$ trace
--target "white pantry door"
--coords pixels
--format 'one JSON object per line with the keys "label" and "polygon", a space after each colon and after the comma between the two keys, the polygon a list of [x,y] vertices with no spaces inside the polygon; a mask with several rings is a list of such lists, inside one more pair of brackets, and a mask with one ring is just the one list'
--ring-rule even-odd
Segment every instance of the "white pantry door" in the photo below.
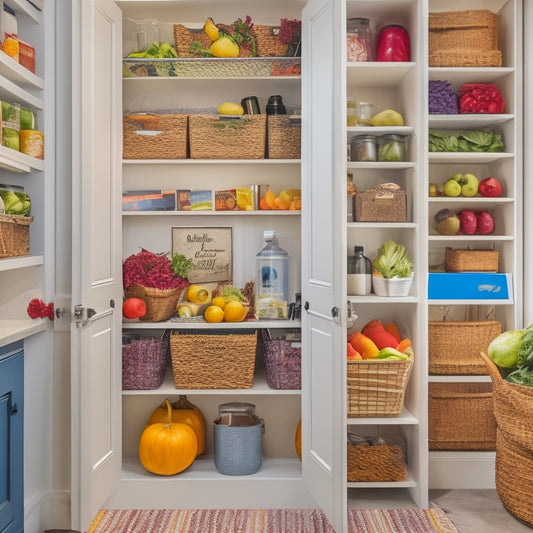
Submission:
{"label": "white pantry door", "polygon": [[[122,292],[121,269],[121,164],[122,160],[121,107],[121,62],[122,48],[121,11],[112,0],[76,0],[73,4],[73,88],[72,93],[73,189],[72,226],[73,243],[72,284],[72,311],[75,318],[71,329],[72,367],[71,393],[72,401],[72,526],[85,532],[92,520],[120,480],[121,464],[121,322]],[[77,305],[80,315],[76,321]]]}
{"label": "white pantry door", "polygon": [[342,244],[346,231],[341,191],[346,187],[346,137],[340,134],[343,130],[340,126],[345,93],[343,69],[344,61],[341,39],[344,3],[337,0],[310,0],[303,11],[302,82],[302,195],[302,292],[304,307],[302,318],[302,410],[303,476],[306,486],[326,515],[337,533],[347,532],[346,509],[347,505],[345,459],[346,450],[345,361],[345,342],[346,285],[344,281],[342,259],[345,255]]}

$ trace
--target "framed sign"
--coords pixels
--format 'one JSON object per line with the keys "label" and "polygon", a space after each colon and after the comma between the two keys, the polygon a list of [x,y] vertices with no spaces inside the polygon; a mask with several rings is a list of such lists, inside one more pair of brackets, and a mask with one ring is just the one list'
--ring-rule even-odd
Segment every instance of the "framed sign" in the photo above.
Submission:
{"label": "framed sign", "polygon": [[202,283],[226,281],[232,282],[232,227],[185,227],[181,226],[172,228],[172,253],[180,253],[193,261],[194,265],[189,271],[187,276],[189,283]]}

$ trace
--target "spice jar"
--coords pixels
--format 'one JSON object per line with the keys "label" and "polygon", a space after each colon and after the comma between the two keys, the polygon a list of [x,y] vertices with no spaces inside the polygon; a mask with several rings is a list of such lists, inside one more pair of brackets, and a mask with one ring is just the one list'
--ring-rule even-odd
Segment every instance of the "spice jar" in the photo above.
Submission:
{"label": "spice jar", "polygon": [[347,62],[366,62],[374,60],[372,34],[370,26],[370,22],[368,18],[349,18],[347,21]]}
{"label": "spice jar", "polygon": [[376,137],[372,135],[359,135],[351,138],[351,161],[377,161],[377,148]]}
{"label": "spice jar", "polygon": [[379,142],[378,161],[388,162],[405,161],[405,148],[406,136],[395,134],[387,134],[379,137]]}
{"label": "spice jar", "polygon": [[358,126],[371,126],[370,120],[373,115],[373,111],[374,107],[372,103],[366,102],[359,102],[359,107]]}
{"label": "spice jar", "polygon": [[354,97],[347,97],[347,126],[349,127],[353,126],[357,126],[358,121],[357,110],[357,103]]}

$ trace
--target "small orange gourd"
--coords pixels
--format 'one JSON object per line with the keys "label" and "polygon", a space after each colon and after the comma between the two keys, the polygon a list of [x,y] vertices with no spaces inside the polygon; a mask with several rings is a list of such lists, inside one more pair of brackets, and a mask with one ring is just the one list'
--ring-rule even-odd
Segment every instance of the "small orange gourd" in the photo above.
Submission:
{"label": "small orange gourd", "polygon": [[[183,423],[189,425],[195,432],[197,440],[197,456],[205,453],[206,429],[205,420],[201,410],[187,399],[186,395],[180,395],[178,400],[170,404],[172,409],[172,416],[171,421],[174,423]],[[167,408],[166,404],[169,400],[165,400],[159,407],[155,409],[150,418],[148,424],[167,421]]]}
{"label": "small orange gourd", "polygon": [[301,418],[298,423],[295,435],[295,449],[298,456],[301,460]]}
{"label": "small orange gourd", "polygon": [[150,472],[155,474],[168,476],[177,474],[186,469],[193,463],[197,452],[197,441],[195,432],[189,425],[181,423],[172,423],[172,408],[167,399],[167,423],[156,423],[148,425],[142,433],[139,444],[139,459],[144,468]]}

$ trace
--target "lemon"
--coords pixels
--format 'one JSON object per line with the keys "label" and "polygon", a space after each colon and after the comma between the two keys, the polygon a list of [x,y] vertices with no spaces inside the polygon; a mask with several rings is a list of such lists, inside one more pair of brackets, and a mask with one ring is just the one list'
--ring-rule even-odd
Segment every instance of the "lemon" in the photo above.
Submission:
{"label": "lemon", "polygon": [[208,18],[205,23],[203,29],[204,33],[213,41],[216,41],[219,37],[219,32],[212,18]]}
{"label": "lemon", "polygon": [[221,322],[224,318],[224,310],[219,307],[215,305],[211,305],[205,310],[204,317],[207,322],[212,323],[216,323]]}
{"label": "lemon", "polygon": [[244,111],[243,107],[239,104],[231,102],[226,102],[221,104],[218,108],[218,113],[225,115],[243,115]]}
{"label": "lemon", "polygon": [[239,53],[239,46],[232,40],[228,36],[223,36],[213,42],[210,48],[211,53],[214,57],[229,58],[234,57],[238,57]]}
{"label": "lemon", "polygon": [[214,298],[213,297],[212,304],[213,305],[220,307],[222,309],[224,309],[226,302],[224,298],[220,296],[218,296]]}
{"label": "lemon", "polygon": [[224,317],[225,322],[239,322],[243,321],[246,316],[247,310],[243,305],[243,304],[236,300],[227,302],[223,311]]}
{"label": "lemon", "polygon": [[205,304],[211,302],[211,291],[204,287],[199,285],[189,285],[187,292],[186,297],[188,301],[198,304]]}
{"label": "lemon", "polygon": [[370,118],[370,122],[372,126],[404,126],[404,121],[403,116],[398,112],[394,110],[390,109],[385,110],[380,112]]}

